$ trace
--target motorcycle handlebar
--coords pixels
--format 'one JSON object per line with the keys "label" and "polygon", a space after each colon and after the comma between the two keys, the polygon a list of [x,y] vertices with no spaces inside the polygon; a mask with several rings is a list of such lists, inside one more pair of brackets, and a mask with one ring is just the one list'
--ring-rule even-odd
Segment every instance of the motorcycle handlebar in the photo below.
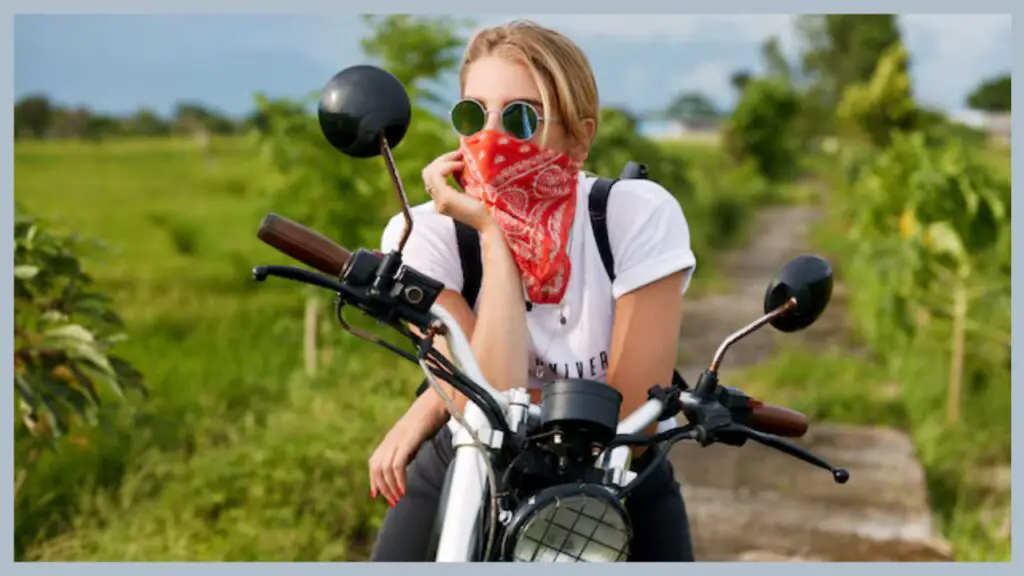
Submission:
{"label": "motorcycle handlebar", "polygon": [[261,223],[257,236],[260,240],[281,252],[319,271],[336,278],[340,276],[352,255],[349,251],[317,232],[276,214],[268,214]]}
{"label": "motorcycle handlebar", "polygon": [[[351,252],[317,232],[287,218],[271,213],[266,216],[261,223],[257,235],[260,240],[283,253],[321,272],[337,278],[341,276],[351,257]],[[750,398],[749,403],[750,410],[745,423],[754,430],[782,437],[801,437],[808,431],[808,421],[806,416],[794,410],[780,406],[765,404]],[[648,415],[639,409],[638,413],[620,423],[631,432],[636,425],[635,419],[643,419]],[[493,396],[500,396],[486,382],[479,370],[471,370],[470,376],[485,384],[484,389]],[[443,309],[435,306],[431,310],[443,320],[451,320]],[[449,330],[452,324],[457,328],[457,323],[449,321]],[[459,358],[463,363],[467,358]]]}
{"label": "motorcycle handlebar", "polygon": [[808,431],[808,420],[805,415],[797,411],[781,406],[766,404],[750,399],[750,412],[746,423],[749,427],[761,432],[777,436],[795,438],[802,437]]}

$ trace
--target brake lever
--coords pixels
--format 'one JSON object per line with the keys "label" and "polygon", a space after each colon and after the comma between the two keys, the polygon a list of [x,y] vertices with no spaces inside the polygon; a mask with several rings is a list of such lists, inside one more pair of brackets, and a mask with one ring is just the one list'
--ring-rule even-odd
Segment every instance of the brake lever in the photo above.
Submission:
{"label": "brake lever", "polygon": [[293,266],[267,265],[254,267],[252,272],[254,280],[258,282],[264,282],[268,277],[272,276],[321,287],[337,293],[345,292],[345,286],[328,276]]}
{"label": "brake lever", "polygon": [[729,428],[741,433],[750,439],[808,463],[831,472],[835,483],[844,484],[851,478],[849,472],[842,468],[836,468],[821,458],[815,455],[808,450],[786,439],[754,430],[744,425],[735,424]]}

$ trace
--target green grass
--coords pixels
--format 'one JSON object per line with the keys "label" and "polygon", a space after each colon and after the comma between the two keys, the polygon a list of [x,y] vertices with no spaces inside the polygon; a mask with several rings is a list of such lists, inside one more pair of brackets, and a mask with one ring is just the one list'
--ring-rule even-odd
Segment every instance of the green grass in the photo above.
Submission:
{"label": "green grass", "polygon": [[990,466],[1009,465],[1009,430],[988,424],[1008,422],[1007,390],[992,390],[967,400],[967,423],[952,427],[943,420],[941,386],[928,386],[928,382],[945,382],[947,365],[934,363],[934,354],[911,358],[899,369],[895,370],[836,348],[825,351],[797,345],[788,345],[770,362],[745,370],[741,378],[744,390],[773,403],[789,406],[807,414],[811,421],[891,427],[909,431],[926,474],[929,497],[939,528],[952,545],[957,561],[1009,561],[1011,541],[1003,523],[1010,512],[1009,490],[993,489],[985,484],[982,471]]}
{"label": "green grass", "polygon": [[986,157],[992,169],[1005,178],[1009,180],[1011,173],[1011,150],[1009,146],[1001,143],[993,142],[988,145],[986,152]]}
{"label": "green grass", "polygon": [[364,464],[373,445],[415,388],[414,370],[383,357],[384,353],[346,338],[336,343],[333,366],[314,383],[299,377],[304,291],[283,281],[259,286],[250,277],[253,264],[284,260],[254,237],[260,216],[258,203],[223,185],[223,172],[237,169],[247,151],[238,142],[216,142],[212,161],[189,141],[110,142],[98,146],[69,143],[17,146],[15,160],[15,199],[33,213],[53,218],[64,228],[107,241],[111,251],[88,263],[101,285],[111,289],[132,334],[122,353],[145,373],[152,395],[135,414],[119,414],[113,431],[92,433],[90,450],[65,445],[62,455],[43,457],[19,495],[16,516],[18,553],[23,557],[56,560],[258,559],[275,560],[360,557],[365,551],[365,537],[384,510],[369,498]]}
{"label": "green grass", "polygon": [[[86,433],[88,447],[67,443],[59,453],[41,457],[16,498],[16,555],[21,560],[155,561],[166,560],[349,560],[365,558],[386,504],[369,499],[366,461],[382,435],[406,407],[419,380],[416,369],[383,351],[343,334],[325,319],[321,328],[326,366],[315,379],[301,375],[301,340],[306,290],[284,281],[257,284],[251,280],[252,265],[287,261],[254,237],[262,214],[261,203],[235,177],[246,173],[251,152],[239,139],[215,139],[207,150],[187,139],[130,141],[18,143],[15,152],[15,198],[20,205],[68,230],[105,241],[109,250],[86,260],[87,270],[113,295],[131,335],[119,351],[143,371],[152,394],[148,400],[107,408],[108,425]],[[717,150],[701,143],[681,151],[701,162],[713,160]],[[714,285],[704,265],[694,289]],[[691,215],[705,231],[715,224]]]}

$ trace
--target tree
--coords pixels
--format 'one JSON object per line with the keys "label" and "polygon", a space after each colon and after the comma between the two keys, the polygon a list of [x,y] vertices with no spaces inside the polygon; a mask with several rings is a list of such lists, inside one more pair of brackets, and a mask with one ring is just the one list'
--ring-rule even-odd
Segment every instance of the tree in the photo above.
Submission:
{"label": "tree", "polygon": [[[261,170],[254,172],[255,184],[269,194],[275,207],[288,209],[293,218],[317,229],[347,245],[360,245],[380,240],[376,221],[367,222],[366,211],[393,214],[398,210],[389,177],[378,160],[339,160],[339,154],[325,141],[315,117],[308,112],[307,102],[272,100],[258,96],[256,113],[249,118],[250,125],[258,126]],[[403,83],[412,97],[426,94],[414,88],[456,69],[459,60],[452,52],[465,41],[456,33],[461,22],[448,17],[426,17],[397,14],[384,16],[364,16],[371,31],[361,41],[364,51]],[[416,174],[432,159],[456,145],[449,127],[414,101],[411,127],[395,156],[402,174]],[[423,197],[419,186],[409,186],[410,201]],[[310,96],[310,102],[320,97],[318,93]]]}
{"label": "tree", "polygon": [[1011,112],[1011,77],[1008,73],[984,81],[967,97],[967,104],[971,109],[989,112]]}
{"label": "tree", "polygon": [[436,80],[459,64],[461,56],[458,51],[465,41],[460,32],[472,23],[468,20],[456,19],[448,16],[424,17],[405,14],[394,14],[385,16],[363,15],[364,22],[374,31],[361,41],[361,46],[366,54],[383,65],[404,84],[413,98],[436,102],[440,99],[434,92],[424,87],[425,83]]}
{"label": "tree", "polygon": [[902,41],[895,14],[833,14],[801,16],[797,21],[798,32],[807,48],[802,56],[802,70],[808,80],[815,86],[817,97],[821,99],[821,105],[826,108],[834,107],[847,87],[853,84],[869,81],[883,55],[891,46]]}
{"label": "tree", "polygon": [[737,92],[742,93],[752,78],[752,74],[748,71],[744,70],[738,70],[740,71],[733,72],[730,77],[730,84]]}
{"label": "tree", "polygon": [[[282,100],[272,101],[260,96],[258,100],[258,111],[247,120],[254,128],[259,149],[258,163],[249,174],[255,189],[264,194],[271,209],[318,231],[348,247],[365,246],[376,247],[380,240],[380,222],[397,213],[399,206],[392,182],[380,158],[361,160],[342,158],[324,139],[316,118],[308,112],[307,102]],[[412,123],[394,156],[399,174],[404,175],[408,200],[413,203],[425,200],[427,195],[416,180],[409,179],[440,154],[458,146],[454,134],[449,126],[422,106],[422,101],[438,99],[422,86],[455,69],[460,60],[452,53],[464,41],[457,34],[457,22],[447,17],[430,18],[405,15],[365,16],[372,32],[362,42],[365,52],[403,83],[413,99]],[[304,347],[307,375],[317,374],[320,344],[316,341],[320,300],[324,291],[310,292],[307,299]],[[314,93],[311,102],[320,96]]]}
{"label": "tree", "polygon": [[908,52],[902,44],[895,44],[887,51],[879,62],[876,71],[868,81],[849,86],[839,104],[837,112],[841,125],[852,133],[865,137],[873,145],[883,148],[888,145],[895,131],[909,132],[917,127],[918,109],[913,97],[908,67]]}
{"label": "tree", "polygon": [[90,113],[86,120],[83,137],[88,140],[96,142],[108,137],[118,135],[121,130],[121,123],[117,117],[109,115],[103,114]]}
{"label": "tree", "polygon": [[756,79],[749,82],[726,125],[724,143],[727,150],[734,159],[741,163],[753,161],[762,175],[769,180],[778,181],[792,176],[797,166],[797,145],[794,133],[795,121],[800,111],[798,94],[791,87],[773,79]]}
{"label": "tree", "polygon": [[79,106],[74,108],[56,108],[54,111],[51,129],[55,137],[60,138],[85,138],[88,132],[92,114],[90,110],[84,107]]}
{"label": "tree", "polygon": [[793,81],[793,71],[791,66],[783,54],[777,37],[771,37],[762,44],[761,53],[764,60],[766,71],[766,76],[773,79],[786,84],[791,84]]}
{"label": "tree", "polygon": [[54,107],[45,95],[31,95],[21,99],[15,104],[14,113],[15,137],[28,136],[36,138],[43,138],[49,130],[54,116]]}
{"label": "tree", "polygon": [[672,120],[685,121],[694,120],[701,121],[718,119],[720,113],[713,103],[706,95],[696,92],[686,92],[675,97],[666,109],[664,115]]}
{"label": "tree", "polygon": [[173,115],[173,125],[178,132],[191,133],[205,131],[215,134],[228,134],[234,132],[235,126],[232,120],[201,104],[194,102],[179,102],[175,107]]}
{"label": "tree", "polygon": [[170,130],[168,123],[157,114],[153,109],[143,107],[134,113],[134,114],[124,121],[125,131],[132,135],[143,136],[160,136],[168,134]]}
{"label": "tree", "polygon": [[642,162],[650,166],[655,162],[660,152],[655,144],[637,132],[638,119],[626,111],[618,108],[606,107],[600,110],[600,129],[586,160],[586,169],[602,176],[616,176],[628,161]]}
{"label": "tree", "polygon": [[254,131],[259,134],[266,135],[272,128],[272,124],[274,116],[295,117],[304,117],[307,113],[305,103],[300,101],[279,100],[272,103],[262,95],[257,95],[257,104],[256,109],[243,119],[242,125],[245,129]]}

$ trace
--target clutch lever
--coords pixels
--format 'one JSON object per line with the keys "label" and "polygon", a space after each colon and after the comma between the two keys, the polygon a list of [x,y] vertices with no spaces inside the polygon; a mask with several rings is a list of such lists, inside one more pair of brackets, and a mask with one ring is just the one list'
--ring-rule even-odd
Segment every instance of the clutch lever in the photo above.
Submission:
{"label": "clutch lever", "polygon": [[273,276],[323,288],[338,293],[342,293],[346,290],[344,286],[336,280],[325,275],[301,268],[293,266],[271,265],[255,266],[252,271],[254,281],[263,282],[269,277]]}
{"label": "clutch lever", "polygon": [[724,432],[738,433],[749,439],[820,468],[830,471],[835,482],[839,484],[845,484],[850,478],[849,472],[843,468],[836,468],[811,452],[795,443],[780,437],[763,433],[740,424],[733,424],[725,428]]}

